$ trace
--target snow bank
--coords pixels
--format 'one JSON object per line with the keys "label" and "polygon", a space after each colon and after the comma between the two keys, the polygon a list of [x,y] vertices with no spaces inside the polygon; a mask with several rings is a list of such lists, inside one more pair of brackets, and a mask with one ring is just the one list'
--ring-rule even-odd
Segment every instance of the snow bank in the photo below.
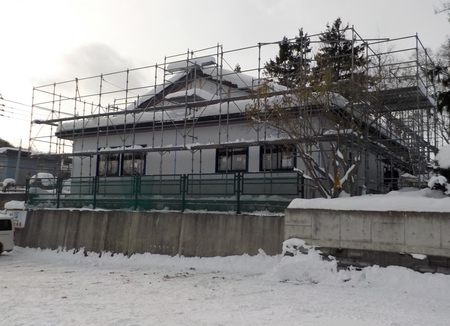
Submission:
{"label": "snow bank", "polygon": [[5,203],[4,207],[5,209],[16,210],[20,210],[25,209],[25,202],[23,201],[18,201],[12,200],[14,201],[9,201]]}
{"label": "snow bank", "polygon": [[[332,286],[371,287],[390,288],[419,291],[427,289],[431,291],[436,291],[443,295],[446,293],[441,286],[443,284],[450,286],[450,276],[441,274],[423,274],[403,267],[391,266],[384,268],[377,266],[366,267],[361,270],[350,268],[346,270],[338,270],[337,265],[337,261],[332,257],[323,257],[319,249],[311,246],[307,246],[303,240],[294,238],[285,241],[283,247],[295,245],[307,249],[305,253],[300,250],[293,256],[285,256],[280,260],[279,264],[266,274],[268,279],[274,279],[282,282],[301,283],[308,283]],[[425,259],[425,255],[414,254],[416,259]]]}
{"label": "snow bank", "polygon": [[354,269],[338,270],[336,261],[332,256],[326,257],[321,256],[320,249],[305,245],[304,241],[300,239],[289,239],[283,245],[296,243],[306,247],[307,253],[299,253],[294,256],[268,256],[261,249],[258,255],[252,256],[246,255],[222,257],[192,257],[159,255],[147,253],[143,254],[135,254],[130,257],[122,254],[86,252],[82,249],[78,251],[66,251],[60,247],[58,250],[21,248],[15,247],[13,253],[19,254],[23,259],[53,262],[61,266],[77,265],[94,266],[104,266],[110,268],[145,269],[151,266],[155,268],[167,268],[175,270],[192,270],[217,273],[250,273],[250,275],[260,275],[263,280],[286,283],[305,284],[305,283],[341,287],[356,287],[393,288],[402,290],[429,291],[445,295],[450,288],[450,276],[442,274],[423,274],[403,267],[393,266],[385,268],[377,266],[366,267],[361,270]]}
{"label": "snow bank", "polygon": [[293,209],[297,208],[308,209],[321,209],[344,210],[369,211],[404,211],[427,212],[450,212],[450,197],[445,196],[442,191],[429,189],[413,190],[407,188],[400,191],[394,191],[384,195],[369,195],[331,199],[294,199],[287,208]]}
{"label": "snow bank", "polygon": [[332,259],[329,261],[323,260],[320,251],[313,248],[309,248],[307,253],[305,254],[300,253],[293,256],[284,256],[278,265],[268,274],[268,278],[278,280],[284,282],[309,283],[315,283],[313,284],[321,283],[330,279],[330,278],[335,280],[339,273],[337,273],[337,264],[336,260]]}

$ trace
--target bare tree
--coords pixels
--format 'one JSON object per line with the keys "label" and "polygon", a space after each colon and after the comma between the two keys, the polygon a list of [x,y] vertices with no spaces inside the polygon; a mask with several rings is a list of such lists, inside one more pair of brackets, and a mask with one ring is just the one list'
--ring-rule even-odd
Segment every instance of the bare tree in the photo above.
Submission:
{"label": "bare tree", "polygon": [[[350,29],[347,24],[342,30],[339,17],[332,25],[327,25],[327,30],[320,38],[323,45],[314,59],[315,65],[312,70],[299,69],[295,71],[288,69],[290,80],[303,80],[308,82],[296,83],[289,83],[283,92],[274,92],[274,84],[270,81],[265,82],[256,93],[252,104],[246,107],[247,118],[258,128],[262,126],[279,132],[286,143],[295,147],[295,152],[302,166],[298,171],[311,183],[321,196],[328,198],[337,197],[343,189],[350,192],[355,181],[354,176],[361,162],[362,147],[361,139],[368,136],[367,129],[377,117],[365,110],[367,101],[367,91],[375,85],[375,77],[367,76],[367,65],[369,61],[364,56],[364,45],[355,45],[355,39],[345,36]],[[291,49],[286,38],[280,44],[280,54],[283,49]],[[282,74],[277,74],[278,80],[284,80]],[[293,72],[303,76],[292,76]]]}
{"label": "bare tree", "polygon": [[435,15],[436,14],[438,14],[444,12],[448,12],[450,9],[450,2],[441,2],[441,6],[437,7],[434,8]]}
{"label": "bare tree", "polygon": [[[350,191],[355,180],[353,177],[359,166],[364,149],[361,144],[364,137],[368,137],[367,130],[376,119],[375,116],[368,117],[362,113],[365,106],[361,95],[359,103],[350,102],[338,93],[333,91],[332,85],[325,83],[305,88],[301,87],[286,90],[283,94],[273,95],[272,82],[266,82],[259,88],[252,104],[246,107],[246,115],[252,124],[263,125],[270,130],[276,130],[284,140],[286,144],[295,147],[295,153],[302,165],[301,169],[297,169],[321,195],[326,198],[337,197],[342,190]],[[351,97],[357,100],[356,94]]]}

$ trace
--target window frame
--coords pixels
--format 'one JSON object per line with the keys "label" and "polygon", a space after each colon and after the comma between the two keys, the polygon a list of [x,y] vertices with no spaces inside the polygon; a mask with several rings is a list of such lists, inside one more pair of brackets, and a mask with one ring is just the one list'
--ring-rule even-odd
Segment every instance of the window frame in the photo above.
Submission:
{"label": "window frame", "polygon": [[[220,173],[248,172],[248,164],[249,148],[247,147],[231,148],[227,147],[225,148],[220,148],[216,149],[216,172]],[[236,167],[238,161],[242,156],[244,154],[245,162],[243,163],[244,167],[240,168]],[[221,168],[222,163],[226,163],[226,168]],[[226,162],[222,162],[224,158],[226,158]]]}
{"label": "window frame", "polygon": [[[97,157],[96,176],[101,177],[127,176],[138,175],[145,175],[146,164],[146,160],[147,156],[145,152],[126,152],[118,153],[98,152]],[[126,157],[130,155],[132,156],[132,164],[130,173],[125,173],[125,161],[129,161]],[[139,156],[141,161],[138,168],[139,170],[136,174],[133,166],[134,166],[136,160],[136,156]],[[117,164],[116,168],[112,172],[112,162],[116,162]],[[104,170],[104,173],[100,174],[101,170]],[[109,147],[113,149],[118,147]],[[141,145],[143,147],[147,147],[142,145]],[[98,149],[101,150],[102,148]]]}
{"label": "window frame", "polygon": [[[111,154],[106,153],[102,154],[98,154],[97,157],[97,176],[118,176],[120,175],[119,170],[120,172],[120,154]],[[115,167],[115,172],[111,173],[110,169],[111,171],[112,162],[116,162],[117,164],[116,169]],[[100,174],[101,169],[104,170],[104,173]],[[104,165],[103,169],[100,167]]]}
{"label": "window frame", "polygon": [[[296,154],[295,146],[283,145],[261,145],[260,148],[260,171],[286,171],[293,170],[296,166]],[[290,165],[285,165],[283,161],[289,159],[291,163]],[[291,156],[285,159],[285,155]],[[270,168],[266,165],[270,163]],[[266,156],[269,159],[265,159]]]}
{"label": "window frame", "polygon": [[[129,153],[122,153],[121,164],[122,169],[121,170],[121,176],[138,175],[145,175],[146,155],[145,153],[141,152],[131,152]],[[126,161],[131,161],[131,170],[129,173],[125,173],[126,165]],[[136,165],[136,161],[140,161],[139,165],[136,169],[135,163]],[[131,155],[131,160],[127,159],[127,155]],[[136,170],[140,170],[138,171],[136,173]],[[135,156],[139,156],[138,158]]]}

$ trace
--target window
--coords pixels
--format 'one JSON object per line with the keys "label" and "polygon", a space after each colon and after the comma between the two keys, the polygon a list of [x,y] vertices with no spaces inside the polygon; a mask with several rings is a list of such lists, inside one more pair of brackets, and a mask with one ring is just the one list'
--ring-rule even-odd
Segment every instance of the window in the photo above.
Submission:
{"label": "window", "polygon": [[99,154],[98,171],[98,176],[118,176],[119,174],[119,154],[101,154],[100,156]]}
{"label": "window", "polygon": [[260,171],[286,170],[292,170],[295,166],[295,148],[290,146],[273,145],[260,146]]}
{"label": "window", "polygon": [[224,149],[217,149],[216,155],[217,163],[216,168],[217,172],[228,172],[243,171],[247,171],[248,148],[228,148]]}
{"label": "window", "polygon": [[11,231],[12,229],[12,223],[11,219],[0,219],[0,231]]}
{"label": "window", "polygon": [[144,174],[144,154],[142,153],[127,153],[123,154],[123,164],[122,175],[140,175]]}
{"label": "window", "polygon": [[136,175],[141,175],[145,174],[145,153],[134,152],[126,153],[127,152],[119,154],[102,154],[98,155],[97,170],[97,176],[113,176]]}

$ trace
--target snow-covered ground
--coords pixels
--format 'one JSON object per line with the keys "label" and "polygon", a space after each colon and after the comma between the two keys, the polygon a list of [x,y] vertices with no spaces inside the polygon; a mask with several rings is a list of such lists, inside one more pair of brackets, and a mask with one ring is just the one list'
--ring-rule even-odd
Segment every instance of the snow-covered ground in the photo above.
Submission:
{"label": "snow-covered ground", "polygon": [[450,276],[439,274],[422,274],[400,267],[379,268],[375,266],[360,270],[337,271],[335,261],[323,261],[315,250],[310,250],[308,254],[293,257],[267,256],[262,252],[256,256],[243,256],[204,258],[173,257],[147,254],[133,256],[129,258],[119,255],[77,253],[15,247],[13,251],[0,256],[0,325],[303,325],[366,326],[407,325],[450,325]]}
{"label": "snow-covered ground", "polygon": [[[268,256],[262,252],[256,256],[240,256],[205,258],[192,258],[142,254],[130,256],[78,252],[59,250],[55,251],[17,247],[11,252],[0,255],[0,325],[207,325],[258,325],[353,326],[450,325],[450,275],[436,274],[423,274],[401,267],[368,267],[361,270],[338,270],[335,260],[324,261],[313,247],[307,254],[293,256]],[[294,200],[290,207],[323,208],[325,204],[332,209],[354,209],[405,210],[450,212],[450,198],[439,191],[427,189],[419,190],[405,189],[391,194],[332,199]],[[10,202],[5,208],[23,207],[23,202]]]}

